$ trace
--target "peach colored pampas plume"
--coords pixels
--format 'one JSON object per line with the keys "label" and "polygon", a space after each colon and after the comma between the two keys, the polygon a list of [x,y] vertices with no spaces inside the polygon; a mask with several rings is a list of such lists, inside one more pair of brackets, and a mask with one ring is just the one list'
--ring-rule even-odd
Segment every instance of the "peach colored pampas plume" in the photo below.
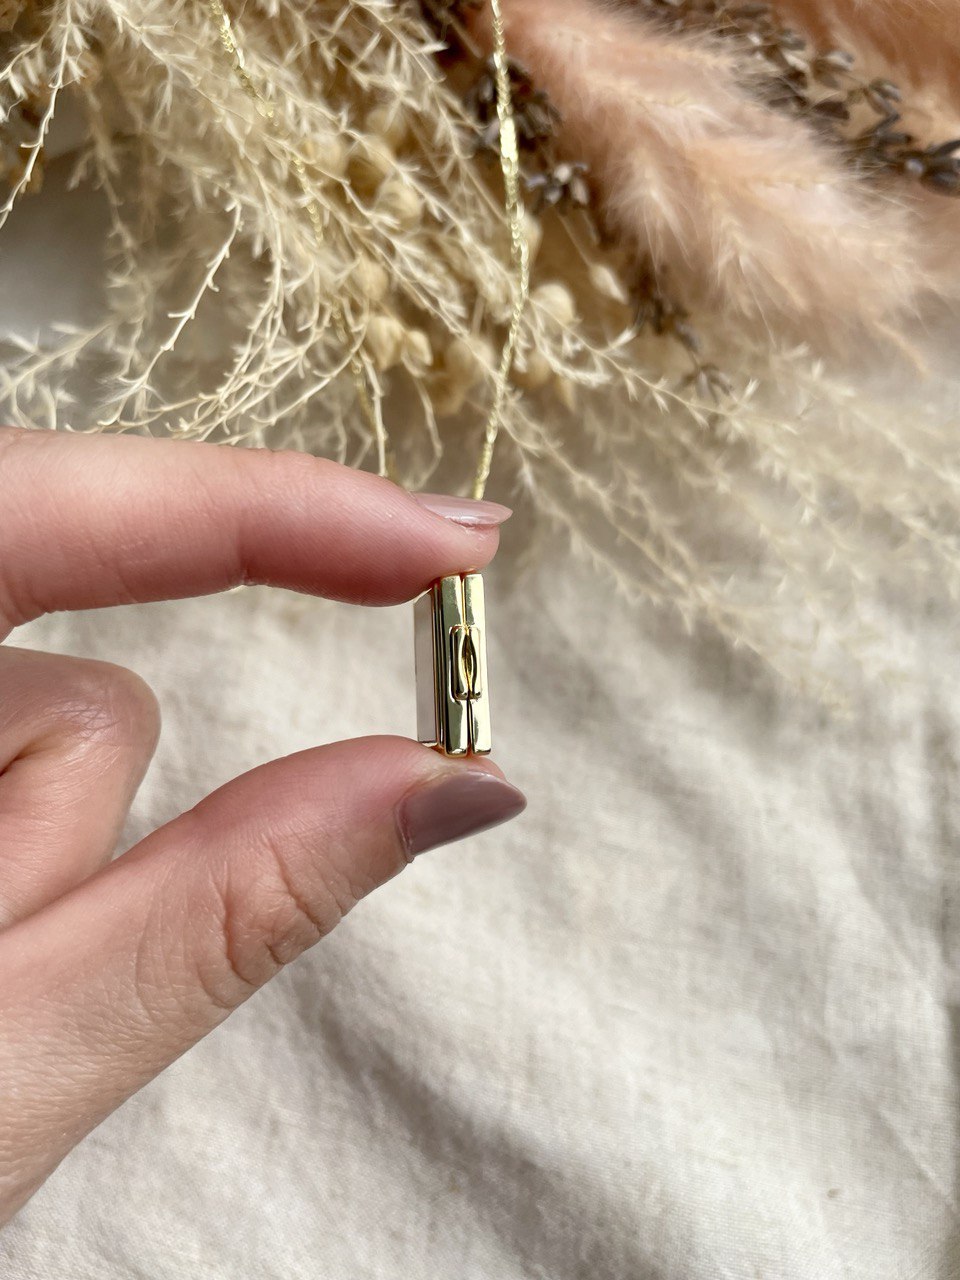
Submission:
{"label": "peach colored pampas plume", "polygon": [[831,345],[867,328],[876,336],[915,306],[921,276],[905,211],[844,172],[834,153],[800,121],[785,118],[762,105],[745,85],[751,77],[740,54],[721,44],[663,34],[628,12],[588,0],[507,0],[505,6],[509,50],[532,74],[561,112],[564,151],[588,162],[612,233],[641,257],[649,251],[687,298],[695,297],[810,340]]}

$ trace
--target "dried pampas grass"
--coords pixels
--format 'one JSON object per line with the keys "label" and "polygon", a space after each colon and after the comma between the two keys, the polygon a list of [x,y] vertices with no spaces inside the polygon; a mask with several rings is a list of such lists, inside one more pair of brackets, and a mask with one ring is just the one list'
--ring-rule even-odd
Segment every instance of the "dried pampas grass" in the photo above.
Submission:
{"label": "dried pampas grass", "polygon": [[700,39],[668,36],[630,11],[585,0],[553,0],[548,9],[536,0],[507,0],[507,30],[511,51],[528,66],[562,114],[564,148],[588,162],[610,234],[668,272],[683,298],[702,307],[718,308],[830,350],[859,336],[894,338],[904,317],[914,317],[921,297],[934,287],[916,247],[915,228],[905,210],[889,197],[870,190],[838,164],[836,151],[803,120],[787,118],[764,105],[757,90],[759,74],[740,48]]}
{"label": "dried pampas grass", "polygon": [[[583,0],[558,0],[539,17],[528,0],[509,0],[510,40],[558,103],[565,118],[549,148],[592,161],[616,244],[596,244],[581,213],[562,201],[526,219],[535,270],[490,490],[560,534],[626,598],[675,608],[691,626],[706,622],[801,685],[824,693],[849,657],[869,662],[871,601],[878,579],[932,580],[943,593],[960,594],[960,486],[955,385],[945,373],[904,414],[885,388],[823,361],[795,337],[890,332],[923,291],[897,207],[865,193],[800,123],[777,120],[737,80],[732,52],[632,26]],[[27,102],[25,167],[9,175],[12,210],[40,172],[45,131],[67,90],[85,111],[88,135],[73,176],[100,188],[109,225],[106,306],[96,326],[21,340],[0,367],[0,400],[5,418],[39,428],[134,431],[314,450],[356,465],[376,465],[376,433],[359,403],[352,364],[359,360],[403,484],[466,483],[474,467],[514,289],[497,166],[478,154],[478,122],[457,78],[477,70],[461,61],[446,80],[436,61],[436,36],[415,4],[381,0],[262,0],[233,14],[248,74],[272,105],[261,112],[226,57],[207,4],[194,0],[54,0],[16,27],[0,68],[0,101],[9,120]],[[683,341],[670,345],[637,322],[637,260],[652,248],[699,303],[697,343],[658,294],[646,314]]]}

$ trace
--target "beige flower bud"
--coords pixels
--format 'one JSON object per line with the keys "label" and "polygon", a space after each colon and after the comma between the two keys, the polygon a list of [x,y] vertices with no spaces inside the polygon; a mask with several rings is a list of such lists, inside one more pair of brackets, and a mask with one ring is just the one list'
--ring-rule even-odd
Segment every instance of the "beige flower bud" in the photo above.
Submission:
{"label": "beige flower bud", "polygon": [[526,240],[531,263],[535,260],[542,241],[543,232],[540,220],[528,210],[525,210],[523,216],[523,233]]}
{"label": "beige flower bud", "polygon": [[351,183],[361,196],[370,196],[375,192],[384,178],[396,170],[396,156],[386,142],[377,138],[368,138],[358,143],[350,155],[348,169]]}
{"label": "beige flower bud", "polygon": [[365,345],[378,371],[383,372],[395,366],[400,360],[405,337],[405,329],[395,317],[388,315],[379,315],[372,318],[368,324],[365,337]]}
{"label": "beige flower bud", "polygon": [[307,162],[323,173],[335,177],[343,177],[347,168],[347,148],[341,139],[334,135],[328,135],[305,139],[303,145],[303,154]]}
{"label": "beige flower bud", "polygon": [[452,381],[466,390],[473,388],[481,381],[493,362],[494,357],[492,346],[487,340],[476,335],[469,338],[455,337],[445,349],[443,359],[444,367]]}
{"label": "beige flower bud", "polygon": [[576,320],[576,308],[573,296],[568,288],[557,280],[538,285],[531,293],[531,301],[545,311],[561,326],[570,326]]}
{"label": "beige flower bud", "polygon": [[450,416],[460,412],[464,405],[467,393],[467,388],[451,379],[448,375],[441,375],[431,380],[428,388],[431,402],[435,413],[438,417]]}
{"label": "beige flower bud", "polygon": [[589,272],[589,281],[594,290],[603,297],[624,305],[629,301],[627,292],[621,280],[609,266],[599,263],[591,265]]}
{"label": "beige flower bud", "polygon": [[364,121],[364,128],[366,132],[384,140],[393,150],[398,150],[407,139],[409,132],[407,120],[402,112],[392,105],[380,105],[372,108],[366,115]]}
{"label": "beige flower bud", "polygon": [[371,303],[379,303],[386,296],[389,286],[389,276],[385,267],[371,258],[363,255],[357,261],[352,273],[352,282],[360,293]]}
{"label": "beige flower bud", "polygon": [[512,381],[523,390],[536,391],[543,387],[553,375],[553,369],[544,356],[539,351],[531,351],[527,355],[523,365],[515,364],[512,373]]}
{"label": "beige flower bud", "polygon": [[[492,273],[484,282],[485,293],[489,312],[493,318],[506,323],[509,319],[516,296],[515,272],[506,268],[500,272]],[[476,271],[476,264],[468,259],[463,264],[461,271],[467,279],[471,278]]]}
{"label": "beige flower bud", "polygon": [[408,228],[420,221],[423,207],[421,197],[413,187],[401,178],[389,178],[382,183],[378,192],[377,205],[394,217],[401,227]]}
{"label": "beige flower bud", "polygon": [[426,333],[420,329],[410,329],[405,332],[403,343],[403,353],[405,361],[414,372],[422,372],[431,366],[433,361],[433,354],[430,341]]}
{"label": "beige flower bud", "polygon": [[556,376],[554,383],[554,389],[558,398],[563,406],[570,412],[574,412],[577,404],[576,387],[570,379],[562,376]]}

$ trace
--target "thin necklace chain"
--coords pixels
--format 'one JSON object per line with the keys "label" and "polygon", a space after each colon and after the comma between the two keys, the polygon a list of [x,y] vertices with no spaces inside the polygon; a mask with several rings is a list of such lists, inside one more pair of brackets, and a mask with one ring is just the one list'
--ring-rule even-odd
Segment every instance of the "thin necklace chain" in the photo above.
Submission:
{"label": "thin necklace chain", "polygon": [[[499,128],[499,155],[504,184],[506,214],[510,232],[511,262],[517,277],[508,331],[501,354],[490,412],[485,425],[482,445],[471,491],[475,500],[483,497],[489,476],[498,435],[502,424],[509,380],[529,288],[529,250],[524,227],[524,209],[521,190],[518,138],[514,115],[501,0],[490,0],[494,48],[493,55]],[[276,110],[247,70],[244,56],[233,25],[222,0],[207,0],[208,9],[218,29],[220,41],[238,81],[262,117],[276,126]],[[380,410],[379,397],[371,394],[368,371],[358,350],[352,349],[349,362],[360,406],[377,443],[379,474],[387,476],[393,471],[389,438]],[[325,239],[323,219],[310,185],[303,159],[296,146],[284,141],[296,179],[307,202],[305,207],[319,248]],[[340,302],[334,299],[331,312],[339,338],[348,347],[354,347]]]}
{"label": "thin necklace chain", "polygon": [[492,17],[497,106],[499,125],[499,155],[504,184],[506,213],[509,226],[512,264],[516,272],[516,286],[508,332],[501,356],[490,413],[485,426],[483,442],[472,489],[473,498],[482,500],[490,473],[496,441],[501,427],[509,379],[529,289],[530,264],[528,243],[524,226],[524,209],[521,190],[519,148],[505,39],[501,0],[490,0]]}

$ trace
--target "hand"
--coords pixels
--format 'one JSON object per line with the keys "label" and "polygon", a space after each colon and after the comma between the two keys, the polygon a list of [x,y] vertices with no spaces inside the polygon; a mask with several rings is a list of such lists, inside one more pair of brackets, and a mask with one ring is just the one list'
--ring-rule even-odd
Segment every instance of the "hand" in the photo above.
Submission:
{"label": "hand", "polygon": [[[0,656],[0,1223],[16,1211],[78,1141],[118,1105],[219,1023],[250,994],[331,929],[362,896],[401,870],[414,853],[513,816],[524,802],[491,763],[451,760],[404,738],[372,738],[325,746],[270,763],[233,781],[105,867],[159,734],[156,700],[137,675],[113,665],[1,646]],[[368,605],[411,599],[440,575],[482,567],[495,554],[504,507],[411,496],[391,483],[307,456],[138,438],[107,438],[0,429],[0,640],[15,626],[48,611],[198,595],[246,582],[267,583]]]}

